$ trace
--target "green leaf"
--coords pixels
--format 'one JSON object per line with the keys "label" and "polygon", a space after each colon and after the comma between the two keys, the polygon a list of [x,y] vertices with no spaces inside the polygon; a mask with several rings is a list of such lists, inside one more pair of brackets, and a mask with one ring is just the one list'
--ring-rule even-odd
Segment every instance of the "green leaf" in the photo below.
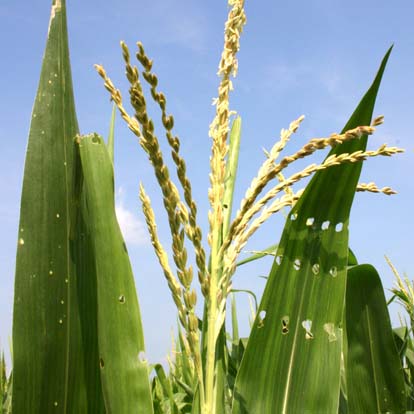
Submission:
{"label": "green leaf", "polygon": [[232,330],[232,349],[235,343],[236,344],[237,344],[239,340],[239,329],[238,325],[237,308],[236,299],[234,293],[232,293],[231,298],[231,310]]}
{"label": "green leaf", "polygon": [[351,249],[349,247],[348,256],[348,266],[356,266],[358,263],[357,259],[355,255]]}
{"label": "green leaf", "polygon": [[180,324],[178,322],[178,336],[179,352],[176,356],[177,360],[177,364],[180,363],[181,372],[183,380],[186,384],[194,385],[196,380],[196,376],[194,371],[190,365],[190,355],[188,355],[184,344],[184,340],[183,335],[186,335],[182,331]]}
{"label": "green leaf", "polygon": [[225,179],[225,189],[223,199],[223,239],[227,234],[229,229],[231,218],[235,185],[237,174],[241,135],[241,126],[242,122],[240,117],[238,117],[233,121],[230,133],[229,151]]}
{"label": "green leaf", "polygon": [[5,353],[1,352],[0,361],[0,408],[2,411],[3,402],[6,397],[7,393],[7,383],[6,366],[5,361],[4,354]]}
{"label": "green leaf", "polygon": [[346,374],[347,378],[347,390],[348,408],[350,413],[405,413],[406,407],[406,400],[404,378],[400,359],[395,344],[384,293],[380,278],[374,267],[370,265],[359,265],[349,270],[347,280],[346,305],[346,319],[348,346]]}
{"label": "green leaf", "polygon": [[2,414],[11,414],[12,412],[12,398],[13,378],[13,373],[11,372],[7,381],[7,393],[4,395],[3,400],[3,410]]}
{"label": "green leaf", "polygon": [[253,291],[246,289],[231,289],[231,292],[234,293],[247,293],[253,301],[254,303],[254,310],[252,306],[252,312],[255,314],[257,312],[258,304],[256,295]]}
{"label": "green leaf", "polygon": [[103,409],[97,352],[94,290],[94,272],[85,259],[88,253],[87,240],[81,242],[79,228],[74,232],[73,223],[76,217],[81,226],[82,220],[80,206],[72,197],[73,188],[77,187],[74,162],[74,138],[78,131],[73,94],[68,45],[65,0],[54,0],[52,9],[46,46],[38,89],[32,115],[26,158],[21,201],[16,268],[13,325],[13,412],[17,414],[58,412],[72,413],[89,412],[100,413]]}
{"label": "green leaf", "polygon": [[108,138],[108,142],[107,144],[109,156],[112,162],[113,165],[114,163],[114,137],[116,113],[117,108],[115,102],[113,105],[111,117],[109,132]]}
{"label": "green leaf", "polygon": [[240,266],[262,258],[269,255],[275,256],[278,246],[278,244],[273,244],[273,245],[261,251],[257,252],[250,256],[242,260],[237,263],[237,266]]}
{"label": "green leaf", "polygon": [[186,395],[189,400],[192,401],[194,397],[194,390],[188,385],[172,374],[172,375],[174,378],[175,383],[176,381],[177,387],[181,387],[183,391]]}
{"label": "green leaf", "polygon": [[216,411],[225,414],[229,411],[226,408],[226,391],[228,388],[228,380],[227,376],[228,368],[228,352],[226,342],[226,334],[224,324],[218,336],[216,348],[216,373],[215,380],[216,402]]}
{"label": "green leaf", "polygon": [[164,369],[160,364],[156,364],[154,367],[155,372],[163,390],[164,395],[169,401],[169,405],[170,413],[173,414],[178,414],[178,408],[175,401],[174,402],[174,397],[170,382],[165,373]]}
{"label": "green leaf", "polygon": [[413,342],[409,334],[409,328],[405,326],[405,327],[394,328],[393,331],[394,335],[394,339],[397,345],[397,349],[398,349],[400,354],[408,359],[413,366],[414,364],[414,349]]}
{"label": "green leaf", "polygon": [[83,190],[87,206],[87,230],[91,241],[97,275],[98,331],[99,357],[106,414],[132,412],[142,414],[152,414],[152,403],[147,360],[145,356],[144,338],[134,279],[126,247],[115,215],[113,165],[103,139],[95,133],[77,138],[82,167],[83,181]]}
{"label": "green leaf", "polygon": [[[362,165],[362,163],[341,165],[318,172],[310,182],[301,198],[292,210],[287,220],[275,259],[237,377],[233,407],[233,414],[314,413],[338,413],[340,386],[340,372],[342,324],[348,259],[348,228],[350,211]],[[382,62],[376,78],[343,130],[370,124],[375,100],[384,69],[391,50],[389,50]],[[366,148],[367,136],[335,147],[329,154],[349,153]],[[313,218],[313,225],[307,225],[308,218]],[[337,232],[339,223],[343,226]]]}

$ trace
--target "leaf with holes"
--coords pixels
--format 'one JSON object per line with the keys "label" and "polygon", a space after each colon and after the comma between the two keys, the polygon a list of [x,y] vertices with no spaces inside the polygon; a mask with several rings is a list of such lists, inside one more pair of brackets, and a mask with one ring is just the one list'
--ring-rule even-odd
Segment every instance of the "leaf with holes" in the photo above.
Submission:
{"label": "leaf with holes", "polygon": [[[259,313],[252,330],[236,381],[233,408],[233,414],[314,413],[337,413],[340,389],[340,372],[342,324],[348,257],[348,227],[350,211],[362,165],[358,163],[338,166],[318,172],[313,178],[287,220],[259,309]],[[344,131],[362,125],[370,124],[376,96],[389,54],[389,50],[383,60],[376,78],[346,125]],[[349,141],[332,149],[329,155],[354,152],[366,148],[367,136],[357,140]]]}
{"label": "leaf with holes", "polygon": [[406,400],[403,370],[394,340],[386,302],[380,278],[374,267],[370,265],[360,265],[348,270],[346,298],[346,326],[348,346],[346,372],[348,409],[350,413],[382,413],[386,412],[399,413],[404,413],[406,409]]}
{"label": "leaf with holes", "polygon": [[133,275],[126,247],[115,215],[113,166],[107,147],[102,138],[95,134],[77,137],[79,153],[82,167],[83,185],[82,191],[85,196],[88,214],[86,222],[88,235],[91,241],[97,276],[97,307],[98,339],[102,386],[107,414],[130,412],[133,406],[133,412],[139,414],[149,414],[153,412],[150,386],[148,374],[148,364],[146,360],[142,324]]}

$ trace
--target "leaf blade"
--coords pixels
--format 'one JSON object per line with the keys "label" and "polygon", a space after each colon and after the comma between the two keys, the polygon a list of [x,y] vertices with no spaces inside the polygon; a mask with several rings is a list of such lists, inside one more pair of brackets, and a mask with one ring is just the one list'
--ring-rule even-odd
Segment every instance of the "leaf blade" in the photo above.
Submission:
{"label": "leaf blade", "polygon": [[[288,218],[279,246],[276,259],[272,268],[236,381],[233,414],[309,412],[338,412],[340,384],[341,330],[348,258],[348,228],[349,214],[361,168],[360,164],[342,165],[319,172],[314,176]],[[352,115],[344,130],[370,123],[376,96],[389,54],[389,50],[382,61],[379,71],[372,85]],[[348,142],[333,149],[329,155],[350,152],[365,148],[367,137],[354,142]],[[338,222],[343,224],[342,231],[337,232],[335,226]],[[312,216],[315,225],[307,226],[307,220]],[[330,225],[327,230],[323,230],[322,224],[328,221]],[[328,384],[323,388],[318,384]]]}
{"label": "leaf blade", "polygon": [[148,414],[153,412],[152,398],[149,379],[148,364],[146,359],[143,330],[133,274],[125,244],[116,218],[114,196],[113,166],[107,147],[102,139],[96,133],[78,138],[78,143],[84,183],[84,192],[88,208],[88,217],[87,224],[92,243],[97,275],[98,327],[98,338],[102,385],[107,414],[129,412],[133,408],[135,413]]}
{"label": "leaf blade", "polygon": [[[76,186],[73,139],[78,132],[71,75],[66,17],[65,0],[53,0],[46,46],[38,89],[32,115],[26,158],[21,202],[15,284],[15,294],[13,320],[13,413],[46,412],[58,409],[65,413],[76,413],[91,409],[98,414],[102,410],[99,375],[96,369],[96,343],[85,341],[82,335],[82,319],[79,313],[82,299],[86,305],[90,298],[87,291],[79,296],[78,281],[85,279],[79,276],[79,263],[73,263],[74,245],[71,237],[73,217],[79,213],[74,203],[72,190]],[[83,363],[87,360],[91,361],[89,366]],[[90,317],[85,315],[84,321]]]}
{"label": "leaf blade", "polygon": [[384,293],[380,278],[375,268],[370,265],[358,265],[349,270],[347,278],[346,309],[348,349],[346,374],[347,378],[347,390],[348,408],[350,412],[373,412],[381,413],[385,412],[402,413],[406,411],[404,377],[400,359],[395,344]]}

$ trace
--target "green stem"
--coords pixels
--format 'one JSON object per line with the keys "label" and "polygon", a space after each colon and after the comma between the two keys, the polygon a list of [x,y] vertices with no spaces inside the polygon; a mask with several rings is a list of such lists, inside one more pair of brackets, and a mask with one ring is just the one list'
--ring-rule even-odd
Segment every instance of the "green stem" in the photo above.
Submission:
{"label": "green stem", "polygon": [[208,320],[207,335],[206,375],[205,388],[205,406],[203,410],[203,414],[215,414],[215,389],[214,385],[215,367],[216,333],[215,335],[215,322],[217,315],[217,293],[218,271],[219,264],[218,261],[218,257],[219,243],[217,231],[214,230],[211,257],[211,276],[209,292]]}
{"label": "green stem", "polygon": [[218,308],[217,297],[219,288],[218,283],[222,274],[222,258],[220,254],[220,250],[223,239],[227,234],[230,224],[233,200],[234,188],[237,171],[239,150],[240,144],[241,119],[239,116],[233,123],[230,136],[230,145],[225,180],[225,189],[223,197],[223,216],[222,229],[218,223],[217,216],[215,216],[211,255],[211,275],[209,297],[208,315],[207,342],[205,395],[206,401],[205,410],[206,414],[216,414],[217,402],[215,378],[216,370],[216,345],[217,339],[215,323],[218,315]]}

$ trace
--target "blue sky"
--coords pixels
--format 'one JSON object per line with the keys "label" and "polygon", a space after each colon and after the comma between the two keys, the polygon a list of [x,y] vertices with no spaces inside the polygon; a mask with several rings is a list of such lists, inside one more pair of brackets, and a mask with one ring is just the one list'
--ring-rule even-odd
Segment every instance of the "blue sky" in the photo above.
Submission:
{"label": "blue sky", "polygon": [[[395,46],[384,77],[374,114],[385,114],[385,123],[370,140],[370,147],[375,148],[384,142],[406,148],[406,153],[395,158],[368,160],[360,181],[374,181],[380,186],[388,185],[399,191],[397,196],[357,194],[351,216],[350,243],[360,261],[374,264],[380,272],[385,287],[391,288],[392,276],[382,256],[387,253],[401,272],[414,277],[414,265],[411,259],[414,238],[412,169],[414,158],[411,122],[414,114],[414,79],[411,71],[414,66],[414,6],[411,0],[392,2],[321,0],[309,2],[246,1],[247,24],[242,38],[238,73],[230,106],[242,116],[243,126],[237,202],[264,159],[262,148],[269,149],[278,137],[280,129],[303,113],[306,118],[287,151],[292,152],[311,138],[340,131],[374,76],[382,56],[391,44]],[[107,94],[93,68],[93,63],[102,63],[126,97],[127,88],[118,41],[125,40],[132,51],[137,40],[143,41],[148,54],[154,58],[154,70],[160,78],[159,88],[166,93],[169,111],[175,116],[176,132],[180,137],[199,210],[200,223],[206,234],[209,146],[208,128],[213,116],[212,98],[216,97],[218,81],[216,71],[222,48],[223,28],[227,13],[226,1],[205,1],[175,0],[105,2],[94,0],[86,2],[67,0],[72,67],[78,118],[81,132],[107,134],[111,108]],[[50,1],[33,0],[24,4],[8,0],[0,3],[0,49],[3,56],[0,81],[0,186],[3,190],[0,207],[0,339],[2,348],[8,348],[8,337],[11,333],[11,316],[16,243],[23,166],[32,106],[36,92],[49,18]],[[173,304],[146,233],[138,199],[138,182],[142,181],[153,201],[163,243],[168,244],[169,238],[158,189],[145,156],[132,135],[118,118],[116,130],[116,181],[118,210],[134,267],[146,334],[147,353],[151,361],[164,360],[170,346],[170,336],[176,322]],[[259,264],[247,266],[233,279],[235,287],[252,289],[260,294],[264,281],[257,276],[268,273],[271,261],[266,259]],[[271,220],[252,240],[246,249],[255,250],[264,248],[278,241],[284,220],[280,217]],[[247,327],[248,301],[241,295],[239,303],[241,317]]]}

